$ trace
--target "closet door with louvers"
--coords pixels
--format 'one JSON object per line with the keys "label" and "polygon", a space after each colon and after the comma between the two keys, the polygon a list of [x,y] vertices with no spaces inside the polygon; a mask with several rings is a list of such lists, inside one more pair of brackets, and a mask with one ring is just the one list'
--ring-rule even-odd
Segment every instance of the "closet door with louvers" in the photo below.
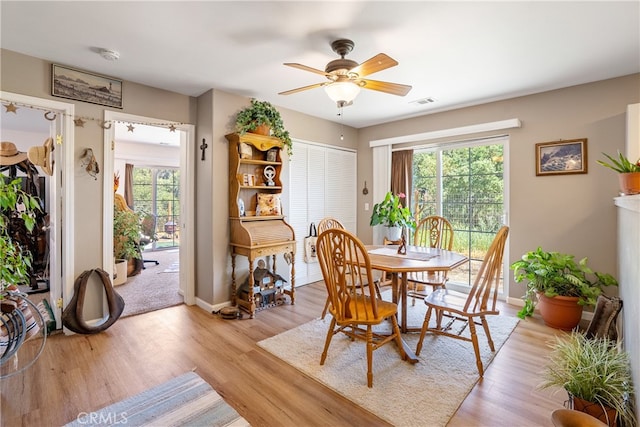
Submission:
{"label": "closet door with louvers", "polygon": [[295,141],[295,151],[290,162],[290,185],[288,222],[294,229],[297,242],[295,272],[295,282],[298,286],[322,280],[322,274],[318,263],[305,263],[304,258],[304,239],[309,233],[309,227],[312,221],[317,225],[321,219],[328,216],[336,218],[342,222],[347,230],[356,232],[356,179],[357,157],[354,151]]}

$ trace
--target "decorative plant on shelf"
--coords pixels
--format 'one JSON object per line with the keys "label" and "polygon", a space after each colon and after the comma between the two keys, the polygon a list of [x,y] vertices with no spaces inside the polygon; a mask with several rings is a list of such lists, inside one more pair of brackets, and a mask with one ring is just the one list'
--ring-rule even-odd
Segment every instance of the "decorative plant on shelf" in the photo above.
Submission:
{"label": "decorative plant on shelf", "polygon": [[539,295],[549,298],[558,297],[576,297],[576,304],[580,306],[580,315],[582,306],[595,306],[598,297],[606,286],[618,286],[615,278],[609,274],[592,271],[587,265],[587,257],[576,262],[574,256],[557,252],[548,252],[539,247],[535,250],[525,253],[521,259],[513,263],[510,268],[514,270],[514,280],[518,282],[527,279],[527,288],[524,296],[525,306],[517,313],[520,318],[533,315],[536,304],[540,300]]}
{"label": "decorative plant on shelf", "polygon": [[114,209],[113,230],[114,252],[114,258],[128,260],[132,258],[141,258],[139,243],[140,237],[140,218],[138,214],[130,210],[124,210]]}
{"label": "decorative plant on shelf", "polygon": [[543,389],[556,386],[566,390],[573,405],[573,409],[580,410],[582,401],[586,402],[586,406],[598,412],[590,414],[613,426],[617,416],[612,412],[607,420],[605,408],[611,408],[615,410],[622,425],[629,426],[636,425],[635,416],[631,404],[633,397],[633,388],[628,353],[619,350],[616,346],[616,342],[606,338],[587,338],[583,333],[574,332],[569,335],[557,336],[551,345],[552,351],[547,364],[543,373],[543,381],[539,387]]}
{"label": "decorative plant on shelf", "polygon": [[396,195],[388,191],[383,201],[374,205],[370,221],[370,226],[383,225],[387,227],[406,227],[412,230],[416,228],[416,222],[409,208],[401,205],[400,199],[406,197],[404,193]]}
{"label": "decorative plant on shelf", "polygon": [[634,164],[619,151],[617,159],[604,153],[603,154],[611,163],[600,160],[596,160],[599,164],[618,172],[618,175],[620,190],[623,195],[631,195],[640,194],[640,158]]}
{"label": "decorative plant on shelf", "polygon": [[21,190],[21,178],[11,180],[3,174],[0,174],[0,292],[6,291],[8,287],[22,283],[29,283],[28,272],[31,267],[32,256],[30,252],[23,249],[12,237],[9,226],[12,219],[20,218],[28,231],[32,231],[35,225],[35,213],[40,210],[38,199]]}
{"label": "decorative plant on shelf", "polygon": [[271,128],[271,135],[281,140],[286,148],[289,156],[292,156],[292,141],[289,133],[285,128],[279,111],[270,103],[266,101],[259,101],[252,97],[250,106],[243,109],[237,114],[235,126],[237,133],[241,135],[247,132],[252,132],[262,125],[266,125]]}
{"label": "decorative plant on shelf", "polygon": [[640,172],[640,158],[634,164],[628,159],[618,150],[618,157],[617,159],[604,153],[602,154],[612,163],[608,163],[602,160],[597,160],[597,163],[601,165],[611,169],[619,173],[625,173]]}

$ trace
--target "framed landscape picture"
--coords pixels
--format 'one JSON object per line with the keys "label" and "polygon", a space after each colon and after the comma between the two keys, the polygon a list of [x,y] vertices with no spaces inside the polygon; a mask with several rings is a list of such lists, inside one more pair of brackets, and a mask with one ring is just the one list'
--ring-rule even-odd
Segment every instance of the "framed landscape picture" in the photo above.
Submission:
{"label": "framed landscape picture", "polygon": [[563,140],[541,143],[537,143],[535,147],[536,153],[536,176],[567,174],[582,174],[587,173],[587,138],[582,139]]}
{"label": "framed landscape picture", "polygon": [[52,95],[75,100],[118,108],[123,108],[122,99],[122,81],[114,78],[83,71],[55,64],[52,64]]}

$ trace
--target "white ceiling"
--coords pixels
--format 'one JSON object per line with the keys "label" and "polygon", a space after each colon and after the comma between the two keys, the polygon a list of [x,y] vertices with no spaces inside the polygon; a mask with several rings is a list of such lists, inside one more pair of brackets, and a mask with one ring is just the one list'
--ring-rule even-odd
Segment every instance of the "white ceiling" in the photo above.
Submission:
{"label": "white ceiling", "polygon": [[[585,1],[555,2],[359,1],[292,2],[288,1],[119,2],[75,1],[16,2],[1,1],[1,48],[105,75],[194,96],[213,88],[261,100],[321,118],[339,122],[338,110],[321,88],[282,97],[278,92],[325,81],[323,76],[282,65],[286,62],[295,62],[319,69],[337,57],[328,44],[337,38],[350,38],[356,47],[347,57],[360,63],[382,51],[398,61],[400,65],[369,76],[373,79],[412,85],[413,89],[404,98],[364,89],[344,112],[343,123],[357,128],[400,119],[575,85],[640,72],[640,2]],[[108,62],[96,52],[101,48],[118,50],[120,60]],[[421,105],[414,102],[431,96],[435,103]],[[126,84],[122,92],[126,106]]]}

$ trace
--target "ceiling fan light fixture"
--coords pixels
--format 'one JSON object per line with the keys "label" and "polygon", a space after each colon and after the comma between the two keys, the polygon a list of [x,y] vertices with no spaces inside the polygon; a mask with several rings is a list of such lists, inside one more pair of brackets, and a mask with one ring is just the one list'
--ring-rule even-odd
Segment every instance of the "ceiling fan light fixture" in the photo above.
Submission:
{"label": "ceiling fan light fixture", "polygon": [[338,104],[348,104],[352,102],[360,92],[360,86],[352,82],[347,81],[345,82],[336,82],[323,86],[326,92],[330,99]]}

